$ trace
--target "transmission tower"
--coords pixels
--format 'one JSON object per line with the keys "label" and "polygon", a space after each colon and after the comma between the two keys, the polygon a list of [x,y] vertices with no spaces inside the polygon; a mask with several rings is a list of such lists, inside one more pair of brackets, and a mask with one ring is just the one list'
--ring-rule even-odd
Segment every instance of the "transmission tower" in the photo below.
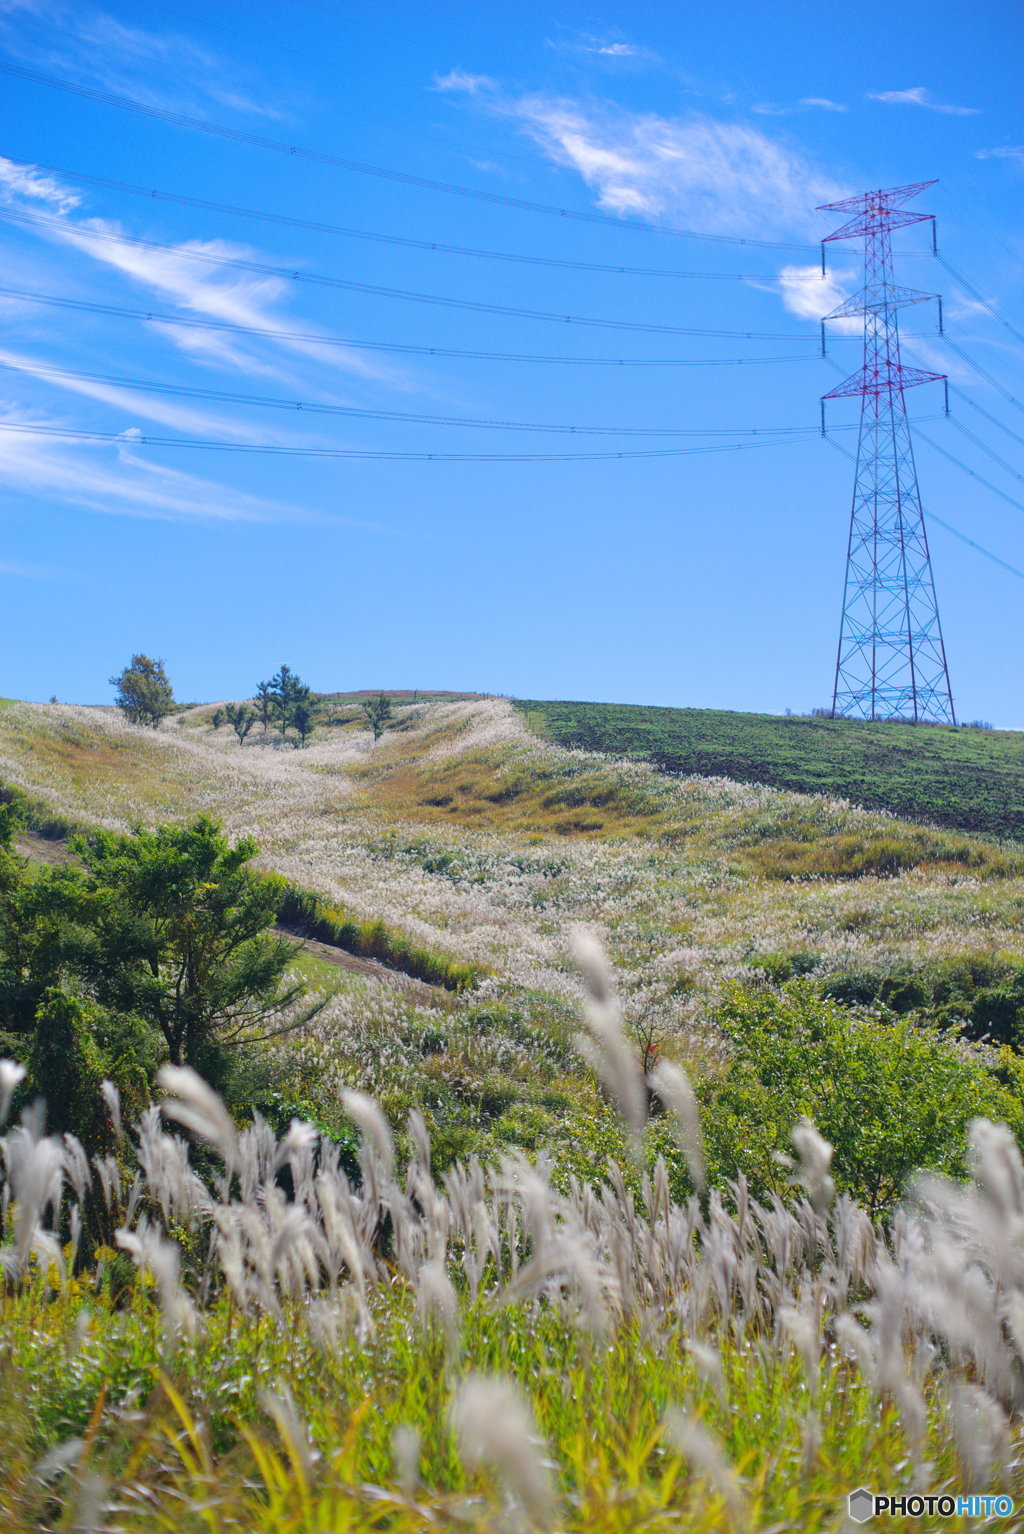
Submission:
{"label": "transmission tower", "polygon": [[956,724],[905,400],[906,389],[929,382],[945,382],[945,376],[901,364],[897,315],[900,308],[936,298],[893,283],[891,231],[931,220],[934,234],[934,216],[904,209],[906,204],[934,181],[866,193],[818,209],[848,215],[848,221],[822,241],[822,270],[825,274],[825,243],[864,237],[864,287],[824,319],[864,316],[864,356],[862,368],[822,398],[822,430],[826,400],[860,396],[862,403],[842,616],[833,695],[833,716]]}

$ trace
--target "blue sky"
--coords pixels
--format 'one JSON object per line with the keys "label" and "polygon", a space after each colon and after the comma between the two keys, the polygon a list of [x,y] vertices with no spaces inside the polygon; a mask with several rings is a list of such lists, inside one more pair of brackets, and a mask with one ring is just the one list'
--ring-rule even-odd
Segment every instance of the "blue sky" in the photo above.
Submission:
{"label": "blue sky", "polygon": [[[816,4],[554,5],[220,3],[216,6],[0,0],[2,114],[0,340],[0,694],[99,702],[132,650],[162,655],[180,698],[240,697],[285,660],[317,688],[401,686],[776,711],[830,701],[853,465],[816,435],[820,398],[839,378],[817,351],[818,319],[859,283],[858,251],[833,249],[829,285],[817,278],[817,242],[832,226],[815,205],[867,189],[939,178],[918,204],[938,216],[942,266],[922,228],[899,235],[898,280],[943,295],[948,338],[938,339],[931,305],[906,315],[907,360],[951,376],[953,420],[934,385],[911,394],[921,481],[958,714],[1021,727],[1022,580],[944,528],[942,522],[1024,571],[1024,137],[1019,88],[1023,19],[1017,3],[863,5],[842,14]],[[854,448],[855,404],[830,407],[837,442]],[[857,336],[835,334],[829,350],[846,372],[859,364]],[[254,137],[316,153],[345,165],[259,146]],[[250,444],[308,451],[300,456],[234,451]],[[177,115],[231,131],[211,134],[167,120]],[[133,98],[152,115],[118,109],[107,95]],[[555,217],[527,202],[598,217]],[[386,455],[316,458],[315,449]],[[218,446],[154,445],[147,436]]]}

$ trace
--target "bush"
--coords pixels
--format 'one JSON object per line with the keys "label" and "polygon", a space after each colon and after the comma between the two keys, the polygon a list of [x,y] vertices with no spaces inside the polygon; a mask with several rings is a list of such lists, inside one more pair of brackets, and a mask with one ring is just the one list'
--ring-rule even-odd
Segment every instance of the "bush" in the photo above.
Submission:
{"label": "bush", "polygon": [[961,1177],[967,1126],[978,1115],[1008,1122],[1020,1141],[1024,1129],[1018,1073],[1009,1073],[1016,1085],[1002,1085],[991,1070],[966,1058],[954,1039],[916,1021],[858,1011],[821,995],[807,980],[794,980],[777,989],[735,986],[716,1015],[732,1043],[736,1055],[723,1075],[698,1085],[709,1170],[719,1184],[744,1174],[758,1198],[785,1191],[790,1180],[783,1159],[791,1152],[790,1133],[799,1119],[809,1117],[835,1149],[834,1174],[838,1190],[854,1195],[877,1217],[895,1204],[909,1176],[921,1167]]}

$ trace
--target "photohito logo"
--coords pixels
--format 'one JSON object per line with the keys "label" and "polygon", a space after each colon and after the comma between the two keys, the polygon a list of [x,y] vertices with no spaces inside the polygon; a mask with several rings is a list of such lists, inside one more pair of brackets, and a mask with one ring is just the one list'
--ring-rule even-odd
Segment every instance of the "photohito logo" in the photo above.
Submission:
{"label": "photohito logo", "polygon": [[1004,1495],[898,1495],[876,1494],[862,1486],[848,1495],[848,1516],[857,1523],[863,1523],[876,1516],[922,1517],[926,1515],[943,1517],[1006,1518],[1014,1512],[1014,1499]]}

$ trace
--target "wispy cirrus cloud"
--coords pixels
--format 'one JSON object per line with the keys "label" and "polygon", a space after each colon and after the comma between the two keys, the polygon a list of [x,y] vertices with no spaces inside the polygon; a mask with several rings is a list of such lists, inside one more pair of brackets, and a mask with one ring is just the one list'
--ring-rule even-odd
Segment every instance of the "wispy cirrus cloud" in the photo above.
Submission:
{"label": "wispy cirrus cloud", "polygon": [[745,123],[718,119],[695,111],[679,118],[630,111],[611,102],[591,102],[539,94],[512,97],[497,91],[476,98],[484,109],[514,121],[550,161],[577,171],[594,195],[597,206],[613,213],[680,219],[709,232],[747,233],[753,230],[812,234],[812,207],[843,195],[843,189],[796,147]]}
{"label": "wispy cirrus cloud", "polygon": [[[786,311],[800,318],[820,321],[844,301],[858,275],[854,268],[830,272],[826,278],[822,276],[820,265],[787,264],[781,268],[779,276],[779,293]],[[845,318],[830,322],[829,333],[833,335],[859,335],[863,329],[863,321],[858,318]]]}
{"label": "wispy cirrus cloud", "polygon": [[86,444],[34,433],[33,425],[67,425],[62,421],[27,414],[21,405],[0,405],[0,474],[6,485],[25,494],[59,500],[105,514],[169,520],[236,522],[269,522],[321,520],[293,506],[244,492],[140,456],[127,436],[118,444]]}
{"label": "wispy cirrus cloud", "polygon": [[[255,330],[287,330],[288,320],[284,310],[294,286],[278,276],[240,272],[226,264],[235,259],[254,260],[262,255],[251,247],[224,240],[185,240],[167,248],[122,242],[125,231],[117,220],[78,215],[83,193],[35,170],[0,157],[0,200],[14,209],[46,205],[46,220],[26,226],[52,244],[73,248],[183,312]],[[366,379],[400,384],[404,375],[393,366],[346,347],[316,341],[316,325],[305,327],[313,338],[252,341],[245,337],[189,332],[181,326],[153,324],[156,329],[189,357],[227,370],[288,379],[281,366],[282,353]]]}
{"label": "wispy cirrus cloud", "polygon": [[660,56],[650,48],[627,39],[620,33],[604,35],[589,33],[581,33],[559,38],[546,38],[546,46],[558,53],[589,56],[601,63],[625,63],[635,67],[661,64]]}
{"label": "wispy cirrus cloud", "polygon": [[991,159],[1007,159],[1024,166],[1024,144],[1015,146],[1002,146],[976,151],[975,157],[982,160]]}
{"label": "wispy cirrus cloud", "polygon": [[980,114],[981,109],[938,102],[933,99],[929,90],[925,87],[918,86],[909,89],[867,93],[868,99],[889,105],[909,105],[921,107],[937,113],[956,116],[971,116]]}
{"label": "wispy cirrus cloud", "polygon": [[152,30],[125,21],[95,6],[61,0],[4,0],[0,7],[0,40],[10,55],[35,67],[130,96],[152,107],[200,112],[211,106],[277,119],[284,114],[271,103],[267,82],[256,78],[252,72],[223,59],[178,30]]}
{"label": "wispy cirrus cloud", "polygon": [[759,115],[781,117],[801,114],[811,111],[825,111],[835,113],[844,113],[849,110],[847,106],[824,97],[806,97],[791,105],[781,105],[768,102],[755,104],[750,110]]}

